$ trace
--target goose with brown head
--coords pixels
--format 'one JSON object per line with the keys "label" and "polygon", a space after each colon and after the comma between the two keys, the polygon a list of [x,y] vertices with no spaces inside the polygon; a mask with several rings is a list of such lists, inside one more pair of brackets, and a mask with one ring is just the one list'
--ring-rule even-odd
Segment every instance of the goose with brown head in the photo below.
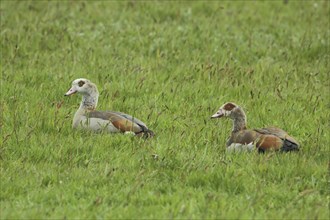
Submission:
{"label": "goose with brown head", "polygon": [[233,127],[231,135],[227,141],[226,145],[229,150],[234,146],[236,147],[240,145],[248,147],[250,149],[253,144],[257,149],[261,152],[272,150],[280,150],[285,152],[290,151],[299,151],[299,144],[293,137],[289,136],[287,132],[279,128],[273,127],[268,127],[260,129],[247,129],[246,115],[242,108],[236,104],[231,102],[228,102],[223,105],[220,108],[216,113],[211,116],[211,118],[218,118],[225,117],[230,118],[233,122]]}

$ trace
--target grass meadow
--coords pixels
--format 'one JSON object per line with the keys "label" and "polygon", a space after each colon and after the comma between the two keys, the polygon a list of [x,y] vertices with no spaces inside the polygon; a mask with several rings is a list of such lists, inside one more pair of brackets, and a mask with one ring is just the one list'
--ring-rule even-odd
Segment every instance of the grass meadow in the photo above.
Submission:
{"label": "grass meadow", "polygon": [[[327,219],[329,215],[329,118],[330,114],[329,43],[329,1],[97,1],[2,1],[0,9],[1,17],[1,143],[0,153],[1,175],[0,219],[134,218],[237,219]],[[131,114],[144,121],[156,134],[156,138],[145,140],[127,135],[96,134],[72,130],[71,125],[73,116],[81,100],[81,96],[64,97],[73,80],[81,77],[87,78],[96,83],[100,92],[98,109],[122,111]],[[225,141],[230,134],[232,123],[228,120],[211,120],[210,116],[226,101],[232,101],[242,106],[248,115],[248,127],[257,128],[273,125],[285,129],[300,142],[302,147],[299,153],[233,154],[226,153]]]}

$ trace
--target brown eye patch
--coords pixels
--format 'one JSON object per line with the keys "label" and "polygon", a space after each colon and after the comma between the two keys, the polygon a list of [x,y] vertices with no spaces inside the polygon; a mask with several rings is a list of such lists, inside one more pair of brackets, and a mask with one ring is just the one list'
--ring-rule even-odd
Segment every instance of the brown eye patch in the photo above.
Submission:
{"label": "brown eye patch", "polygon": [[232,103],[228,103],[224,105],[223,109],[228,110],[226,111],[230,111],[236,107],[236,105]]}
{"label": "brown eye patch", "polygon": [[79,87],[81,87],[86,83],[83,81],[79,81],[78,83]]}

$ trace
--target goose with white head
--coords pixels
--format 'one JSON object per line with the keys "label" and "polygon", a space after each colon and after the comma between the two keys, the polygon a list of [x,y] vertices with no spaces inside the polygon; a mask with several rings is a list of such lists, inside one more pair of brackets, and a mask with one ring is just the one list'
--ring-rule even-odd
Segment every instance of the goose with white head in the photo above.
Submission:
{"label": "goose with white head", "polygon": [[73,120],[72,128],[82,128],[84,129],[98,132],[99,131],[105,131],[111,133],[133,133],[138,136],[149,137],[155,136],[151,130],[149,130],[145,123],[136,118],[124,113],[112,111],[97,111],[96,109],[98,101],[99,93],[97,89],[96,85],[89,80],[84,78],[80,78],[72,81],[72,86],[69,90],[64,96],[69,96],[77,93],[82,95],[82,100],[79,108],[75,114]]}
{"label": "goose with white head", "polygon": [[269,127],[258,129],[247,129],[247,124],[246,115],[242,108],[234,103],[228,102],[223,105],[220,108],[211,118],[220,118],[225,117],[230,118],[233,122],[233,127],[231,135],[227,141],[226,145],[228,150],[239,149],[245,149],[249,151],[255,146],[259,152],[264,152],[270,150],[279,150],[284,152],[293,151],[298,151],[300,146],[298,142],[285,131],[279,128],[275,127]]}

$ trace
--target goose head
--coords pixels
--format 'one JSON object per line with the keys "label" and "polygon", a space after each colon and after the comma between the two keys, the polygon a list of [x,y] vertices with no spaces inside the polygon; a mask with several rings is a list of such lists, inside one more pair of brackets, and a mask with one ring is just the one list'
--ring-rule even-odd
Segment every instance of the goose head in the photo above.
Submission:
{"label": "goose head", "polygon": [[67,93],[66,92],[65,96],[69,96],[74,94],[77,93],[82,95],[83,96],[80,108],[86,109],[95,109],[97,105],[99,93],[97,89],[96,85],[89,80],[84,78],[81,78],[74,80],[71,87]]}
{"label": "goose head", "polygon": [[241,111],[240,107],[236,104],[231,102],[227,102],[219,108],[219,109],[216,113],[211,116],[212,119],[224,117],[228,117],[234,119],[238,112],[239,113]]}
{"label": "goose head", "polygon": [[246,129],[246,117],[245,113],[241,108],[241,107],[236,104],[232,102],[227,102],[219,108],[219,109],[216,113],[211,116],[211,119],[224,117],[229,118],[233,121],[233,130],[234,132]]}
{"label": "goose head", "polygon": [[69,96],[74,94],[77,93],[84,95],[91,95],[97,93],[97,89],[94,83],[93,83],[89,80],[84,78],[80,78],[75,80],[72,82],[72,85],[68,92],[64,95],[67,96]]}

